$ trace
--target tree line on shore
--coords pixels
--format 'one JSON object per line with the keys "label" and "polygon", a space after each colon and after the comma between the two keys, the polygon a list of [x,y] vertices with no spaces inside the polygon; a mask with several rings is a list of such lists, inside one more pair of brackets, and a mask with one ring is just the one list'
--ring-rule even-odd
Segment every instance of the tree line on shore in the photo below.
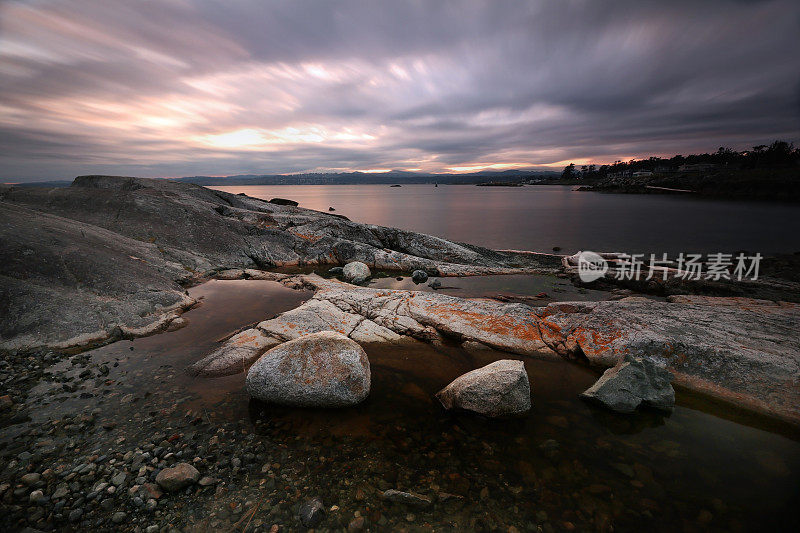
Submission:
{"label": "tree line on shore", "polygon": [[620,161],[605,165],[585,165],[578,167],[572,163],[566,166],[561,175],[561,179],[598,179],[613,175],[632,174],[654,174],[679,172],[708,171],[716,169],[782,169],[800,167],[800,148],[795,147],[793,143],[781,140],[777,140],[768,145],[756,145],[749,150],[737,151],[721,146],[716,152],[703,154],[679,155],[667,158],[653,156],[646,159],[632,160],[626,162]]}

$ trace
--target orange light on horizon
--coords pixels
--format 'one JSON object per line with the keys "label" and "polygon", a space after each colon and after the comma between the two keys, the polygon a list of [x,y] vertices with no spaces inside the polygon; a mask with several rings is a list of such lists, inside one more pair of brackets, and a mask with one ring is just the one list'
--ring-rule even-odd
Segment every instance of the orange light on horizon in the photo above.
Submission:
{"label": "orange light on horizon", "polygon": [[496,163],[492,164],[462,166],[446,167],[446,170],[450,170],[456,172],[471,172],[489,169],[496,169],[498,170],[530,167],[531,163]]}

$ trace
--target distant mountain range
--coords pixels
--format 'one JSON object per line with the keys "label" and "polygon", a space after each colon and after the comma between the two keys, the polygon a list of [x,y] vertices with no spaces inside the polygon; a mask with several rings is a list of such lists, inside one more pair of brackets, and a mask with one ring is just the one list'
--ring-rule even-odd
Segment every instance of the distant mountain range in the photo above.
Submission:
{"label": "distant mountain range", "polygon": [[[483,171],[462,174],[444,173],[424,173],[394,170],[389,172],[377,173],[354,172],[332,173],[271,174],[259,175],[253,174],[225,176],[194,176],[169,179],[206,186],[247,185],[307,185],[358,184],[419,184],[430,183],[453,184],[473,184],[489,182],[520,182],[530,180],[547,180],[560,178],[561,173],[547,170],[523,170]],[[29,182],[13,184],[17,186],[54,187],[65,187],[71,184],[71,180]]]}
{"label": "distant mountain range", "polygon": [[560,172],[532,170],[508,170],[504,171],[483,171],[465,174],[433,173],[425,173],[402,171],[392,171],[380,173],[349,172],[345,173],[314,173],[259,175],[237,175],[221,177],[199,176],[176,178],[178,180],[206,186],[241,185],[290,185],[305,184],[314,185],[337,184],[411,184],[431,183],[452,184],[472,184],[490,181],[518,182],[533,179],[554,179],[560,177]]}

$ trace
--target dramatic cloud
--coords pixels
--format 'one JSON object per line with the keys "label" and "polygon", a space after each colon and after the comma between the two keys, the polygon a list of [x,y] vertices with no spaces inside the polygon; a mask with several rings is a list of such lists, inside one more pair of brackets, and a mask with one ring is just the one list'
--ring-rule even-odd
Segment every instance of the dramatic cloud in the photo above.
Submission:
{"label": "dramatic cloud", "polygon": [[53,0],[0,3],[0,180],[67,179],[77,174],[106,173],[152,176],[287,172],[313,170],[419,169],[433,171],[557,166],[568,160],[602,162],[623,158],[712,150],[722,145],[741,148],[777,139],[800,140],[800,5],[795,1],[518,1],[262,1],[163,0],[159,2]]}

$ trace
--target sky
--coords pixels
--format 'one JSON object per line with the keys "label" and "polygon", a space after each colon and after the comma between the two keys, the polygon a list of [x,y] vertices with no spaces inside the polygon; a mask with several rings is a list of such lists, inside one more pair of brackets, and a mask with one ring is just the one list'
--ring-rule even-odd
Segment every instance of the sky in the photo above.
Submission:
{"label": "sky", "polygon": [[62,179],[97,173],[156,177],[395,169],[430,172],[464,172],[489,169],[560,168],[569,163],[602,163],[658,155],[713,151],[722,146],[742,149],[778,139],[800,142],[800,3],[795,0],[612,1],[428,1],[110,0],[6,1],[0,1],[0,179],[11,182]]}

